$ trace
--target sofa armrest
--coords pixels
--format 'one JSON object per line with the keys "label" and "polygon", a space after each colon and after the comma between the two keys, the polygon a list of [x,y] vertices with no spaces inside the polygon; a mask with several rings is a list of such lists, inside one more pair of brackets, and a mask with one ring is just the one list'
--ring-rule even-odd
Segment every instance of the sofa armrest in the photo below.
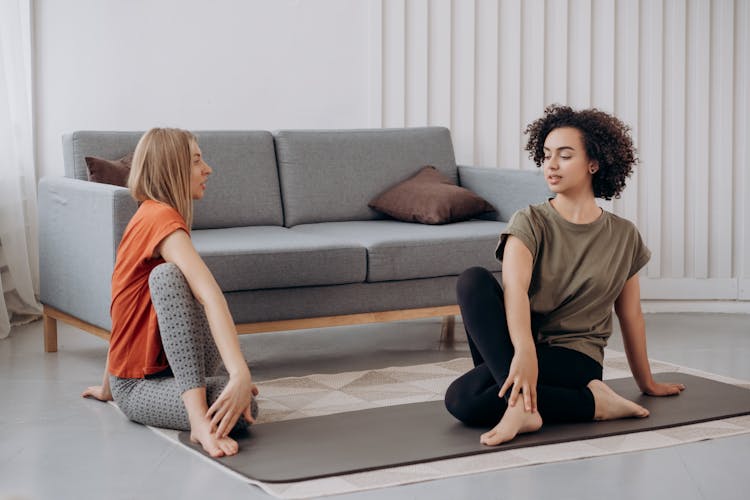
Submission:
{"label": "sofa armrest", "polygon": [[459,184],[485,199],[495,207],[497,211],[488,217],[494,220],[507,222],[515,211],[526,206],[543,202],[552,195],[548,188],[541,171],[520,170],[463,166],[458,165]]}
{"label": "sofa armrest", "polygon": [[41,302],[84,321],[110,331],[111,327],[109,312],[111,298],[111,279],[117,248],[127,224],[137,209],[137,205],[126,188],[74,179],[46,177],[40,181],[38,190],[40,281],[40,294]]}

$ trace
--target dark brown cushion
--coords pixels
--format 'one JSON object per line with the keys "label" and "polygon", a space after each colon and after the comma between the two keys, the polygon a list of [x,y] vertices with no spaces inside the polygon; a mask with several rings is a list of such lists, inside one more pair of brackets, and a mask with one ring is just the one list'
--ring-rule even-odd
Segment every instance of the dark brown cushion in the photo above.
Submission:
{"label": "dark brown cushion", "polygon": [[117,160],[108,160],[96,157],[87,156],[85,159],[88,169],[90,181],[126,187],[127,182],[134,153],[130,153]]}
{"label": "dark brown cushion", "polygon": [[467,189],[458,186],[432,166],[424,166],[417,174],[385,191],[369,203],[369,207],[402,221],[429,224],[441,224],[469,219],[483,213],[495,210],[493,206],[485,200]]}

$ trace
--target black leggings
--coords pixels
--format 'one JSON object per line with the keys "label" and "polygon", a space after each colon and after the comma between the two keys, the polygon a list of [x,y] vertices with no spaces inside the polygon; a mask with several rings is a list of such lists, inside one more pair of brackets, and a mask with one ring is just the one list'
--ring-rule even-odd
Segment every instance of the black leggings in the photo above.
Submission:
{"label": "black leggings", "polygon": [[[509,334],[505,312],[503,290],[492,274],[484,268],[474,267],[463,272],[457,283],[457,295],[473,361],[475,367],[454,381],[447,390],[444,403],[449,412],[467,425],[487,427],[497,425],[507,407],[506,399],[498,397],[499,390],[507,378],[514,351]],[[538,365],[537,407],[544,422],[564,422],[591,421],[594,416],[594,397],[586,385],[592,380],[602,378],[602,367],[597,361],[582,353],[567,348],[536,345]]]}

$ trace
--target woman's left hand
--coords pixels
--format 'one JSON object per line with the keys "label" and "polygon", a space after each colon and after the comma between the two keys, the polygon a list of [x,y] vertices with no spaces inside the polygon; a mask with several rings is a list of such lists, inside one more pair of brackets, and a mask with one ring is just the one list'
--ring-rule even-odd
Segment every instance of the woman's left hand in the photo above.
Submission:
{"label": "woman's left hand", "polygon": [[686,386],[680,383],[662,383],[652,382],[643,392],[648,395],[653,396],[667,396],[678,395],[681,391],[685,390]]}

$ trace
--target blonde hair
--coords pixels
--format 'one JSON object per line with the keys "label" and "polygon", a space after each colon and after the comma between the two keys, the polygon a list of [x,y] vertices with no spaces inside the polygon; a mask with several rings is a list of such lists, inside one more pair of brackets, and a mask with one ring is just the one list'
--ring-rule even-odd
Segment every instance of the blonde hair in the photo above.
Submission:
{"label": "blonde hair", "polygon": [[191,132],[179,129],[163,128],[153,128],[144,134],[139,141],[134,153],[127,185],[133,197],[138,201],[153,200],[165,203],[178,211],[184,219],[189,229],[192,225],[193,205],[190,186],[192,157],[192,152],[197,139]]}

